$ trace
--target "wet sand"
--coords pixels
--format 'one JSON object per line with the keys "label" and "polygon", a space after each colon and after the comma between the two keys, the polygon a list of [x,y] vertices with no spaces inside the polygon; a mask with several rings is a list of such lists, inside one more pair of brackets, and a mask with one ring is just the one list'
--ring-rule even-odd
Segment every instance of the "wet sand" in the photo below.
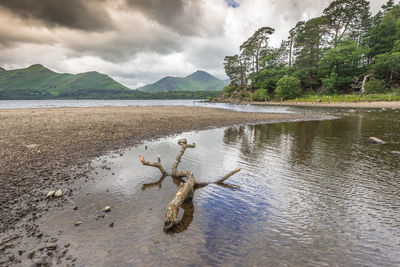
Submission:
{"label": "wet sand", "polygon": [[45,202],[45,196],[48,191],[60,188],[76,179],[85,178],[92,159],[111,150],[116,150],[137,144],[145,140],[161,137],[186,131],[226,126],[236,124],[279,121],[294,119],[307,119],[311,115],[245,113],[216,109],[196,107],[99,107],[97,108],[64,108],[42,109],[20,109],[0,110],[0,214],[0,233],[13,228],[19,220],[29,214],[35,217],[36,213],[47,209]]}

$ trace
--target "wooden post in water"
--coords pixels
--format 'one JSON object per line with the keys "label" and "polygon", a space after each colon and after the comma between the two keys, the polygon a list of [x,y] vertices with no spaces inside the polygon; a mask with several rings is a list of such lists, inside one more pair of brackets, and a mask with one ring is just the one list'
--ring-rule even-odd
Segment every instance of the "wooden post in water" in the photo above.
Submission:
{"label": "wooden post in water", "polygon": [[331,102],[331,97],[329,96],[328,101],[329,105]]}
{"label": "wooden post in water", "polygon": [[347,96],[345,96],[345,103],[344,101],[345,105],[347,101]]}
{"label": "wooden post in water", "polygon": [[296,106],[298,103],[298,98],[296,96]]}
{"label": "wooden post in water", "polygon": [[283,103],[283,98],[281,96],[281,106]]}

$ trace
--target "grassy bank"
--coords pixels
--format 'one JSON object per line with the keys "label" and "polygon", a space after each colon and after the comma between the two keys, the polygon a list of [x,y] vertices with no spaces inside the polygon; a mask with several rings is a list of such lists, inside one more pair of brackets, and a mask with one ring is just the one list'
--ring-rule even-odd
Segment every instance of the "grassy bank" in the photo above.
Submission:
{"label": "grassy bank", "polygon": [[362,102],[383,101],[400,101],[400,95],[394,94],[376,94],[364,95],[356,94],[334,95],[318,95],[317,94],[313,95],[301,96],[296,99],[286,100],[289,102],[322,102],[326,103],[333,102]]}

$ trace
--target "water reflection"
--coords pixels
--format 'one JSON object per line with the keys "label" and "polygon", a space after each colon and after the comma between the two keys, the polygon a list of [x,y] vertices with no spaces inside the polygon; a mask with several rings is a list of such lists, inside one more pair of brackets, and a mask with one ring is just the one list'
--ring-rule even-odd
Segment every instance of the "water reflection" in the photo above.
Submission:
{"label": "water reflection", "polygon": [[[150,148],[146,151],[143,145],[126,152],[123,157],[110,158],[113,175],[104,170],[96,178],[96,184],[82,185],[81,193],[74,199],[79,207],[78,211],[58,211],[44,219],[41,229],[50,233],[62,230],[61,239],[69,240],[71,244],[70,251],[78,256],[79,265],[105,265],[109,266],[144,265],[231,265],[246,266],[305,265],[310,266],[333,265],[364,265],[391,266],[400,264],[400,155],[400,117],[397,111],[351,113],[337,120],[272,124],[249,126],[240,126],[188,134],[146,144]],[[171,166],[177,152],[176,140],[183,137],[196,143],[196,148],[186,152],[179,169],[192,170],[199,181],[213,181],[234,168],[242,168],[241,172],[230,178],[227,182],[241,187],[233,189],[212,184],[196,191],[193,198],[182,207],[180,222],[173,235],[166,235],[162,230],[165,208],[176,192],[179,181],[163,177],[152,183],[159,173],[157,169],[143,167],[138,160],[138,154],[153,159],[157,153],[165,160],[164,166]],[[105,223],[86,216],[85,211],[96,209],[100,210],[105,203],[113,207],[109,219],[115,221],[115,227],[109,228]],[[388,142],[383,146],[367,144],[367,138],[374,135]],[[77,230],[72,224],[78,219],[84,222]]]}

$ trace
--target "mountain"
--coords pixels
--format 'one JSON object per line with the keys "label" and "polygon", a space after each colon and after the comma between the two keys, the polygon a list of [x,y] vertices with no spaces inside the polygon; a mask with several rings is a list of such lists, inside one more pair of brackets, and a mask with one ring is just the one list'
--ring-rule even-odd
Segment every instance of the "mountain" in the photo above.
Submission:
{"label": "mountain", "polygon": [[35,64],[27,68],[11,70],[4,70],[0,71],[0,99],[36,99],[59,98],[99,98],[103,98],[105,94],[110,96],[118,94],[129,94],[133,91],[120,84],[108,76],[97,72],[89,72],[77,74],[56,73],[39,64]]}
{"label": "mountain", "polygon": [[4,71],[5,69],[1,67],[0,66],[0,71]]}
{"label": "mountain", "polygon": [[161,79],[155,83],[138,88],[138,90],[151,93],[160,92],[183,91],[220,91],[229,83],[216,78],[207,72],[199,70],[183,78],[181,77],[174,77],[168,76]]}

